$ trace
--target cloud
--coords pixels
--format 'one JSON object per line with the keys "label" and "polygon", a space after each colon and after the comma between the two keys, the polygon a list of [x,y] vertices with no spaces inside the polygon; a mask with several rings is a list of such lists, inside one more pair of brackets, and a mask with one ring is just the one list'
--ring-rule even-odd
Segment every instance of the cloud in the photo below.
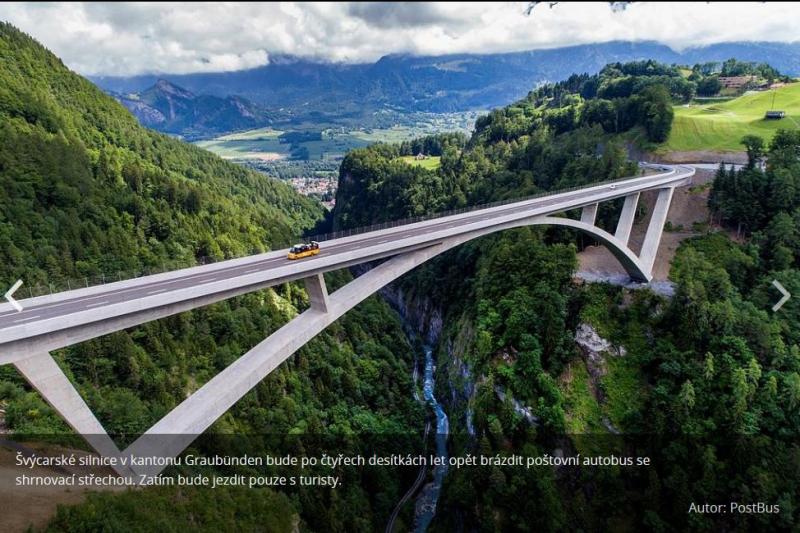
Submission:
{"label": "cloud", "polygon": [[85,75],[129,75],[145,73],[181,73],[238,70],[268,64],[271,56],[287,54],[340,62],[367,62],[390,53],[439,54],[468,52],[479,53],[513,51],[615,40],[655,40],[676,48],[739,40],[795,41],[800,23],[800,6],[794,3],[682,3],[636,2],[623,9],[612,9],[608,2],[540,4],[526,17],[527,3],[201,3],[8,3],[0,4],[0,16],[35,37],[63,59],[71,68]]}
{"label": "cloud", "polygon": [[348,4],[346,11],[348,15],[355,17],[376,28],[389,29],[427,27],[439,24],[443,25],[456,24],[460,25],[465,22],[462,18],[451,12],[443,4],[406,2],[365,2]]}

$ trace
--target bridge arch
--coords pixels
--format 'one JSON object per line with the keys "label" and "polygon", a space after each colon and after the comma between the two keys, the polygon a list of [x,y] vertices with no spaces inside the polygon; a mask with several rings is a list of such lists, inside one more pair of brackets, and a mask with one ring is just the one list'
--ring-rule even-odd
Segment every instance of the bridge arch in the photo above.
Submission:
{"label": "bridge arch", "polygon": [[[146,457],[177,457],[201,434],[270,373],[320,332],[362,301],[402,275],[442,253],[468,241],[504,230],[524,226],[551,225],[567,227],[581,231],[607,246],[633,279],[649,280],[648,262],[637,257],[626,245],[627,235],[621,239],[593,225],[593,216],[580,220],[544,215],[534,215],[446,237],[414,248],[401,251],[329,295],[321,272],[304,278],[311,305],[308,309],[274,332],[206,383],[143,434],[124,451],[120,451],[46,349],[37,349],[27,357],[12,363],[58,412],[103,456]],[[115,467],[119,474],[138,484],[140,479],[159,474],[165,467],[151,464],[140,466],[130,462],[130,466]]]}
{"label": "bridge arch", "polygon": [[[329,295],[320,274],[306,279],[307,287],[312,302],[309,308],[276,331],[218,374],[158,422],[122,453],[127,456],[176,456],[183,452],[199,434],[203,432],[272,371],[320,332],[362,301],[399,277],[436,256],[467,241],[511,228],[536,225],[555,225],[573,228],[593,237],[607,246],[633,278],[649,280],[641,262],[618,238],[591,224],[566,218],[546,216],[535,216],[447,238],[438,243],[397,255],[378,265]],[[163,466],[134,467],[137,475],[157,475]]]}
{"label": "bridge arch", "polygon": [[573,228],[595,239],[605,246],[614,256],[633,280],[645,282],[650,281],[651,277],[647,272],[645,266],[629,247],[613,235],[594,225],[567,218],[546,216],[532,220],[529,225],[552,225]]}

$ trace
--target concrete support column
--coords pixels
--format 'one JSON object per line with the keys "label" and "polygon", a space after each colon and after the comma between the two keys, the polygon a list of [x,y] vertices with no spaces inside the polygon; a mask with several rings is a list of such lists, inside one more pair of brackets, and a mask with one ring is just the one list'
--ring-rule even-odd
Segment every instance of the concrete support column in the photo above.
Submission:
{"label": "concrete support column", "polygon": [[640,261],[649,274],[651,273],[658,249],[674,191],[673,187],[663,189],[659,190],[658,196],[651,217],[642,247],[640,255]]}
{"label": "concrete support column", "polygon": [[615,234],[616,238],[626,245],[628,244],[633,224],[640,195],[640,193],[636,192],[625,197],[624,203],[617,226]]}
{"label": "concrete support column", "polygon": [[[56,411],[60,414],[75,431],[83,436],[90,445],[101,455],[107,457],[117,457],[121,454],[118,448],[64,373],[49,353],[45,352],[14,362],[15,366],[29,382]],[[114,468],[121,475],[126,476],[134,474],[129,468],[121,466]]]}
{"label": "concrete support column", "polygon": [[582,207],[581,217],[580,221],[587,224],[594,225],[595,223],[598,207],[597,203]]}
{"label": "concrete support column", "polygon": [[311,308],[323,312],[328,312],[329,302],[329,297],[323,275],[322,273],[305,278],[304,277],[306,291],[308,292]]}

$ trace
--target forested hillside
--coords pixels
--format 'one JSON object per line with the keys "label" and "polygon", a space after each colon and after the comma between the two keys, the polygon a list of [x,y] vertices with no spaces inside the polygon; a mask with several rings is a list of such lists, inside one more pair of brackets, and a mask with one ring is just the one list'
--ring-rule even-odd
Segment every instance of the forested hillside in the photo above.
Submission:
{"label": "forested hillside", "polygon": [[[748,238],[748,246],[743,248],[751,259],[750,268],[726,268],[737,285],[749,294],[748,287],[752,287],[753,298],[763,304],[773,299],[776,293],[765,291],[766,283],[777,277],[792,294],[800,294],[800,190],[800,131],[779,130],[768,145],[761,137],[747,136],[741,140],[748,150],[749,164],[741,170],[720,168],[714,181],[709,201],[710,207],[723,223]],[[795,298],[787,302],[786,313],[781,313],[783,330],[793,344],[800,342],[800,311]],[[763,275],[766,279],[758,280],[757,275]]]}
{"label": "forested hillside", "polygon": [[[429,302],[441,309],[445,321],[437,353],[438,380],[448,389],[452,453],[551,455],[561,452],[649,455],[652,469],[519,469],[495,467],[450,471],[432,530],[528,530],[532,523],[544,530],[734,530],[792,528],[797,522],[798,473],[795,455],[800,419],[796,409],[800,391],[800,365],[796,306],[771,313],[776,294],[769,285],[776,276],[793,292],[799,291],[797,237],[800,202],[795,181],[800,143],[793,134],[783,134],[770,149],[766,174],[752,168],[732,176],[720,173],[711,202],[729,225],[741,222],[752,238],[740,245],[718,232],[692,240],[682,247],[672,268],[677,293],[669,300],[645,290],[633,291],[611,286],[574,284],[578,239],[567,230],[518,228],[468,243],[423,266],[400,284],[410,300]],[[538,88],[525,99],[480,119],[469,142],[444,145],[438,171],[398,165],[399,146],[378,146],[352,151],[342,164],[334,220],[342,228],[621,177],[635,172],[620,146],[618,134],[635,127],[658,137],[669,132],[671,99],[679,98],[683,81],[671,67],[646,62],[609,66],[596,77],[576,76],[563,83]],[[774,514],[707,515],[686,513],[691,502],[735,502],[773,503],[781,509]],[[577,326],[588,324],[619,349],[603,356],[602,372],[576,348]],[[621,205],[602,205],[599,225],[613,229]],[[536,424],[523,417],[511,398],[532,409]]]}
{"label": "forested hillside", "polygon": [[[210,153],[142,128],[120,104],[68,69],[43,47],[8,24],[0,24],[0,281],[5,287],[20,277],[27,285],[57,283],[66,278],[153,268],[171,260],[189,266],[202,257],[220,259],[263,251],[287,242],[321,217],[322,206],[293,192],[288,186],[224,161]],[[352,453],[366,450],[367,435],[380,435],[399,447],[421,429],[421,413],[411,393],[410,349],[395,315],[379,300],[372,297],[307,345],[244,398],[210,430],[234,437],[197,443],[201,452],[225,453],[280,454],[301,449],[312,455],[321,448],[323,432]],[[293,284],[244,296],[63,349],[56,356],[102,423],[122,443],[129,442],[197,388],[308,305],[305,292]],[[120,495],[100,494],[86,504],[60,513],[53,527],[59,530],[111,530],[137,522],[145,529],[172,530],[188,527],[218,531],[227,516],[245,515],[255,529],[288,530],[300,523],[315,530],[368,531],[381,527],[408,481],[401,476],[353,472],[339,490],[302,487],[287,490],[287,498],[265,490],[182,491],[168,488]],[[70,430],[9,365],[0,368],[0,400],[8,429],[35,439]],[[345,282],[350,275],[344,272],[329,277],[332,288]],[[139,521],[145,507],[149,522]]]}
{"label": "forested hillside", "polygon": [[205,151],[142,128],[123,107],[84,79],[68,71],[58,59],[28,37],[6,24],[0,26],[0,58],[4,62],[0,75],[0,217],[0,261],[4,266],[3,279],[8,282],[23,276],[27,284],[156,266],[165,259],[190,262],[205,255],[217,259],[262,251],[287,242],[302,228],[312,226],[322,213],[322,206],[293,193],[289,186],[227,163]]}

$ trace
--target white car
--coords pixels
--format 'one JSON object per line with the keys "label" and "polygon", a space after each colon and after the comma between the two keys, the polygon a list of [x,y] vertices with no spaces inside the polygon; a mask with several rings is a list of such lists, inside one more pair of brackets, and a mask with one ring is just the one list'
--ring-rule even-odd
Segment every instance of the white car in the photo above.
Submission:
{"label": "white car", "polygon": [[616,189],[616,184],[610,184],[608,188],[612,190]]}

